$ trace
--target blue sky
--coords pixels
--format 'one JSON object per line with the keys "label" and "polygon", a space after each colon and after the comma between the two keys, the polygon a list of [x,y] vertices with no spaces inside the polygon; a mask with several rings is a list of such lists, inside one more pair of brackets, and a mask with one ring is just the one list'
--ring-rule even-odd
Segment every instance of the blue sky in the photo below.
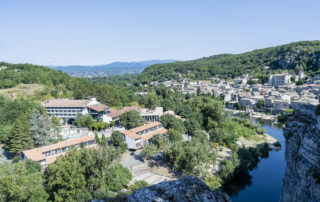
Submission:
{"label": "blue sky", "polygon": [[0,61],[16,63],[29,63],[47,65],[69,65],[74,64],[89,65],[109,63],[115,61],[136,61],[154,59],[167,59],[188,60],[223,53],[239,53],[265,47],[273,46],[301,40],[320,40],[320,0],[314,0],[158,0],[89,0],[85,1],[79,0],[38,0],[0,0]]}

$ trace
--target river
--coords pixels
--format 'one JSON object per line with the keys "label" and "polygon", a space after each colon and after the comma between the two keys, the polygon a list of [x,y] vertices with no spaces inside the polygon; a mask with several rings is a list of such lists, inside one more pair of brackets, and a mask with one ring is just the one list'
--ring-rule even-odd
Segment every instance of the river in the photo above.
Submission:
{"label": "river", "polygon": [[[275,138],[280,142],[282,146],[282,150],[278,151],[269,151],[269,157],[260,160],[256,168],[248,172],[248,175],[237,176],[227,185],[226,192],[231,195],[233,202],[274,202],[279,201],[281,189],[282,181],[284,174],[286,165],[285,160],[284,154],[285,146],[285,140],[283,136],[283,132],[282,128],[278,127],[270,121],[260,120],[261,127],[265,129],[267,134],[271,135]],[[251,119],[252,123],[257,123],[257,119]]]}

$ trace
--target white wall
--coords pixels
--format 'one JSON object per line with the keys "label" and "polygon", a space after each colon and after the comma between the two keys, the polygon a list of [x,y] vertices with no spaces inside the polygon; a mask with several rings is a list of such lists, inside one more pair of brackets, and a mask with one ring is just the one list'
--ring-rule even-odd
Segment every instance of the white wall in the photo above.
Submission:
{"label": "white wall", "polygon": [[107,115],[103,115],[102,117],[102,121],[105,122],[110,123],[112,121],[112,117],[110,117]]}
{"label": "white wall", "polygon": [[138,149],[136,145],[136,141],[133,139],[127,136],[125,136],[125,140],[127,145],[128,145],[128,149]]}

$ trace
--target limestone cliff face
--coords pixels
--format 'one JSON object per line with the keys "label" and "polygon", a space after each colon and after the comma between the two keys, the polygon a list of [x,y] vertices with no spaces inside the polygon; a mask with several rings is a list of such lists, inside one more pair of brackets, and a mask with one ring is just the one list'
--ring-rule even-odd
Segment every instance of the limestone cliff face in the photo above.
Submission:
{"label": "limestone cliff face", "polygon": [[202,202],[226,202],[231,201],[230,197],[226,194],[219,191],[215,191],[210,189],[206,184],[197,178],[188,176],[176,180],[168,181],[164,182],[148,187],[137,190],[130,195],[128,199],[129,202],[144,202],[148,201],[161,202],[174,201],[181,202],[179,201]]}
{"label": "limestone cliff face", "polygon": [[284,134],[286,141],[286,145],[285,156],[287,165],[283,181],[280,202],[309,201],[320,201],[320,123],[320,117],[315,115],[315,106],[309,105],[304,105],[296,109],[294,114],[290,116],[286,124],[286,128],[284,130]]}

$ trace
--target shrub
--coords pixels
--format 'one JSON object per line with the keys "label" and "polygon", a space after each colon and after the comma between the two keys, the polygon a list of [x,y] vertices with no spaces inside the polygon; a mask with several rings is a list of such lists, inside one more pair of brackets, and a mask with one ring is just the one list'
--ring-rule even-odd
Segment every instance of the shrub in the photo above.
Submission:
{"label": "shrub", "polygon": [[140,180],[142,181],[135,181],[134,184],[129,187],[130,192],[132,192],[138,189],[139,189],[149,186],[149,185],[146,181]]}
{"label": "shrub", "polygon": [[281,143],[278,141],[272,144],[277,147],[281,147]]}

